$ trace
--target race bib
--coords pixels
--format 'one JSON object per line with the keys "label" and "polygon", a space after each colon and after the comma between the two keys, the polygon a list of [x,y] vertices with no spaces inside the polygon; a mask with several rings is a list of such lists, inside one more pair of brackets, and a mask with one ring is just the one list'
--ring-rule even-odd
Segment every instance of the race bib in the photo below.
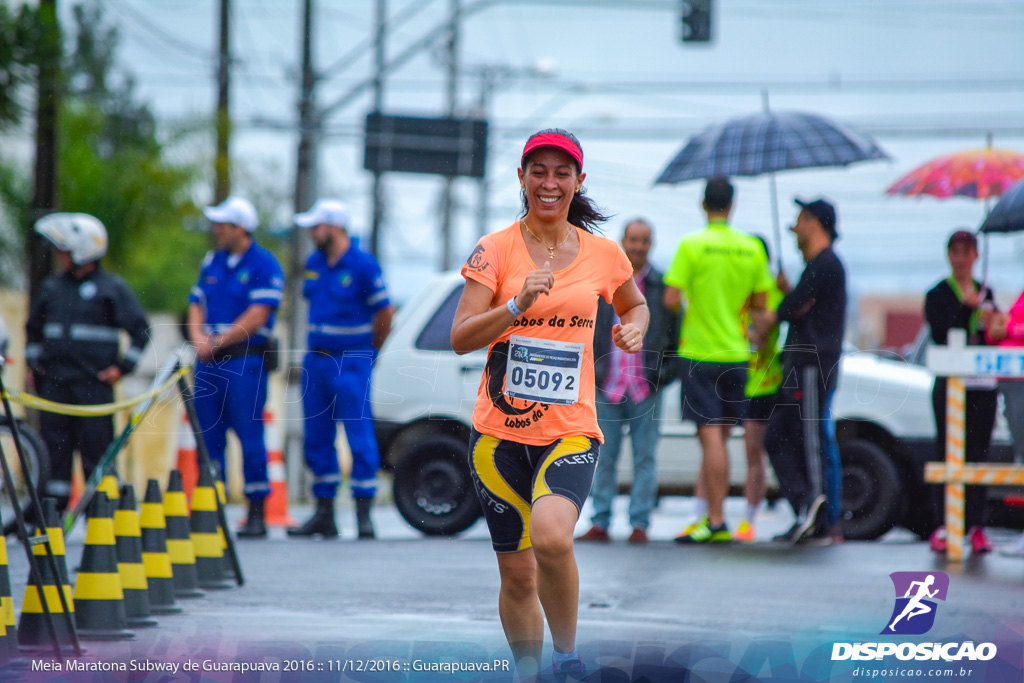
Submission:
{"label": "race bib", "polygon": [[510,345],[505,378],[505,395],[511,398],[534,401],[547,404],[573,405],[578,401],[582,361],[585,345],[581,343],[571,343],[512,335],[510,339]]}

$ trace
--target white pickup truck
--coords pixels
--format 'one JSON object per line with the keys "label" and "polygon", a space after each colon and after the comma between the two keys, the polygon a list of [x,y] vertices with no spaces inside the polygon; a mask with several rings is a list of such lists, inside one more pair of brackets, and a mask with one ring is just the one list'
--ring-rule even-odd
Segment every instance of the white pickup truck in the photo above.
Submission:
{"label": "white pickup truck", "polygon": [[[376,362],[372,385],[372,398],[384,464],[394,471],[394,500],[399,511],[411,525],[427,534],[455,534],[471,526],[481,514],[469,476],[467,453],[471,416],[485,361],[485,349],[458,357],[450,347],[450,329],[464,281],[458,273],[445,273],[424,284],[423,289],[398,312],[394,328]],[[834,404],[843,470],[843,531],[848,539],[874,539],[899,524],[923,536],[931,531],[930,497],[922,479],[923,463],[935,459],[935,432],[931,406],[932,374],[917,365],[851,349],[842,359],[839,386]],[[680,387],[678,381],[664,389],[657,463],[660,494],[691,494],[702,457],[693,424],[680,419]],[[730,444],[730,476],[733,493],[740,493],[747,471],[741,431],[736,429]],[[990,488],[995,519],[1011,514],[1015,526],[1023,510],[999,504],[1022,491]],[[1009,461],[1012,457],[1005,425],[999,424],[993,442],[992,460]],[[628,438],[620,462],[620,484],[627,487],[631,473]],[[774,479],[770,480],[770,496],[777,496]]]}

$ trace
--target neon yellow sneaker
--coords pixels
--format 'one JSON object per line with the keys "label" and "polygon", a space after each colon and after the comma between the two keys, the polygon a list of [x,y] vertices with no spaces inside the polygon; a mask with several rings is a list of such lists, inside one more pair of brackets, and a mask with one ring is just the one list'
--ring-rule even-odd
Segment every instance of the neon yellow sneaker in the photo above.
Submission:
{"label": "neon yellow sneaker", "polygon": [[754,527],[748,520],[742,520],[733,536],[734,539],[745,543],[752,543],[755,539],[755,532]]}
{"label": "neon yellow sneaker", "polygon": [[704,515],[688,525],[681,530],[678,537],[688,536],[700,526],[708,523],[708,517]]}
{"label": "neon yellow sneaker", "polygon": [[707,518],[704,518],[690,534],[681,534],[674,539],[676,543],[684,544],[727,543],[732,541],[732,537],[725,523],[717,527],[711,527]]}

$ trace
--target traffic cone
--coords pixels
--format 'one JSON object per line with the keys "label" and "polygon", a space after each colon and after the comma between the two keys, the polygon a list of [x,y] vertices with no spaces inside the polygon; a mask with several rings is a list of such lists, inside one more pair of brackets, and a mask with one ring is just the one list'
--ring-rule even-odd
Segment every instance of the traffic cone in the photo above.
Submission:
{"label": "traffic cone", "polygon": [[183,608],[176,606],[172,566],[167,550],[165,521],[161,494],[158,481],[154,479],[149,479],[143,503],[141,507],[140,522],[142,549],[142,558],[149,591],[149,598],[152,614],[179,614]]}
{"label": "traffic cone", "polygon": [[195,554],[195,567],[201,588],[214,590],[231,588],[232,584],[225,579],[224,547],[225,543],[217,511],[217,501],[219,481],[215,483],[208,469],[204,468],[199,473],[198,483],[193,493],[190,523],[191,537]]}
{"label": "traffic cone", "polygon": [[45,498],[42,502],[45,524],[50,541],[51,551],[55,558],[60,581],[69,603],[71,603],[72,589],[66,559],[66,551],[64,533],[60,515],[57,511],[56,500],[52,498]]}
{"label": "traffic cone", "polygon": [[107,495],[108,501],[112,504],[112,508],[116,509],[119,499],[119,483],[116,475],[112,474],[106,474],[102,479],[100,484],[97,488],[97,492],[102,491]]}
{"label": "traffic cone", "polygon": [[184,491],[188,500],[191,499],[198,480],[197,448],[195,436],[187,414],[183,411],[181,424],[179,428],[178,439],[177,468],[181,474]]}
{"label": "traffic cone", "polygon": [[157,625],[157,621],[150,618],[152,613],[149,600],[149,592],[142,555],[141,530],[133,486],[125,483],[121,490],[118,508],[114,513],[114,524],[118,561],[118,570],[122,584],[125,611],[128,627],[147,627]]}
{"label": "traffic cone", "polygon": [[104,491],[97,491],[87,509],[87,526],[85,544],[75,586],[74,597],[76,604],[76,622],[81,640],[124,640],[134,638],[134,633],[126,630],[127,620],[123,599],[124,598],[118,566],[112,504]]}
{"label": "traffic cone", "polygon": [[265,502],[265,521],[268,526],[296,527],[296,521],[290,516],[288,508],[288,496],[283,453],[283,435],[279,425],[274,419],[272,411],[264,409],[263,416],[265,439],[267,446],[268,469],[267,467],[270,492]]}
{"label": "traffic cone", "polygon": [[[15,612],[8,565],[8,557],[6,543],[6,539],[0,534],[0,666],[5,666],[15,659],[19,657]],[[2,528],[2,520],[0,520],[0,528]]]}
{"label": "traffic cone", "polygon": [[[63,533],[56,510],[56,502],[51,498],[43,499],[44,520],[50,548],[56,562],[59,576],[54,577],[45,546],[41,544],[33,546],[33,553],[36,565],[40,572],[47,606],[51,616],[58,642],[62,646],[72,646],[72,637],[60,599],[59,590],[63,590],[70,614],[75,614],[75,605],[66,567]],[[30,576],[25,591],[17,629],[18,644],[26,649],[48,649],[52,647],[51,638],[39,593]],[[36,536],[42,535],[42,530],[37,529]]]}
{"label": "traffic cone", "polygon": [[199,588],[194,544],[190,532],[190,520],[180,471],[172,470],[164,500],[164,510],[166,529],[168,554],[171,560],[176,598],[197,598],[205,595]]}

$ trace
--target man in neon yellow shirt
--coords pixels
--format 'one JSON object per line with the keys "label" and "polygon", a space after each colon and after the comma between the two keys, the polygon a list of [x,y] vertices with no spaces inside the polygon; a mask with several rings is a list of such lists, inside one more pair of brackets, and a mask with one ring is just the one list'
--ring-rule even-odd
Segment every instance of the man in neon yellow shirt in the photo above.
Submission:
{"label": "man in neon yellow shirt", "polygon": [[708,516],[695,527],[686,530],[675,540],[683,544],[731,541],[731,535],[724,521],[723,504],[729,487],[729,465],[726,447],[731,427],[745,418],[747,401],[745,394],[750,347],[746,334],[748,312],[764,310],[772,280],[763,246],[755,238],[732,229],[727,223],[735,191],[726,177],[717,176],[708,180],[703,204],[708,220],[708,229],[684,236],[664,280],[666,285],[665,306],[677,312],[684,296],[688,299],[678,351],[682,360],[683,418],[695,421],[703,455],[701,474],[707,486]]}

